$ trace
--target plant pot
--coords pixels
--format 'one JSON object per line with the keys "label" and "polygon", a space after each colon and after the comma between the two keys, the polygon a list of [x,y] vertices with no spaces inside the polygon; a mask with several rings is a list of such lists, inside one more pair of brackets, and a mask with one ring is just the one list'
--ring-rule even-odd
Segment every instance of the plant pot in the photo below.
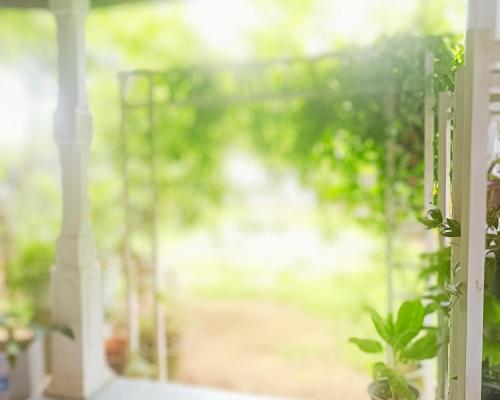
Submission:
{"label": "plant pot", "polygon": [[179,369],[180,357],[180,348],[178,345],[172,346],[172,345],[168,347],[167,364],[169,376],[169,379],[176,379],[178,374]]}
{"label": "plant pot", "polygon": [[3,355],[0,359],[0,371],[9,371],[7,375],[7,383],[9,396],[9,400],[24,400],[39,395],[42,391],[46,382],[45,360],[44,353],[44,342],[43,338],[35,338],[32,342],[28,344],[24,350],[20,352],[16,358],[16,362],[14,368],[9,368],[7,357]]}
{"label": "plant pot", "polygon": [[119,335],[115,335],[108,338],[105,343],[106,356],[108,363],[115,373],[122,375],[124,372],[128,359],[128,350],[127,345],[128,343],[127,338]]}
{"label": "plant pot", "polygon": [[417,400],[419,397],[419,392],[414,387],[410,386],[410,390],[414,395],[412,399],[404,399],[394,398],[390,392],[388,391],[388,387],[387,383],[383,382],[372,382],[368,387],[368,392],[371,400]]}

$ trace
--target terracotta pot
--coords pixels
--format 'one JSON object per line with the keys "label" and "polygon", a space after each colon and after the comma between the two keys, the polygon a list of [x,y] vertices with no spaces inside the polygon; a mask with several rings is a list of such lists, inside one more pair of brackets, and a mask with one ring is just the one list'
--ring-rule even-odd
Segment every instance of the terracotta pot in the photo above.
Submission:
{"label": "terracotta pot", "polygon": [[[391,394],[388,394],[388,390],[386,382],[372,382],[368,387],[368,392],[371,400],[401,400],[397,398],[393,398]],[[414,387],[410,386],[410,389],[414,396],[412,400],[416,400],[419,399],[419,392]],[[406,400],[411,400],[409,399],[403,399]]]}
{"label": "terracotta pot", "polygon": [[106,352],[106,356],[108,363],[113,370],[118,374],[123,374],[126,365],[128,360],[127,347],[127,340],[124,336],[115,335],[108,338],[105,343]]}

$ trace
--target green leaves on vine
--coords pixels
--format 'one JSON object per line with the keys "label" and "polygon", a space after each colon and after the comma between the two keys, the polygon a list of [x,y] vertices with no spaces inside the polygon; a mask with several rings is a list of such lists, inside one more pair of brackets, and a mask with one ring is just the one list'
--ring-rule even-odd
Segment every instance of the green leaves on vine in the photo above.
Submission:
{"label": "green leaves on vine", "polygon": [[449,218],[444,218],[440,209],[435,207],[427,212],[426,216],[419,220],[429,229],[438,229],[440,234],[444,237],[452,238],[461,236],[461,228],[460,224],[457,220]]}

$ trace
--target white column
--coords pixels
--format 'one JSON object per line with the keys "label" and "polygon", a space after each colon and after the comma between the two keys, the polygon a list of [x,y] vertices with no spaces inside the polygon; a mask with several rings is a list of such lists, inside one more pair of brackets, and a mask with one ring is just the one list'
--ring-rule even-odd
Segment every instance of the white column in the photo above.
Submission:
{"label": "white column", "polygon": [[452,374],[450,386],[453,400],[475,400],[481,398],[481,386],[483,327],[484,278],[486,217],[487,136],[489,121],[489,48],[493,36],[495,0],[469,0],[466,41],[466,50],[464,74],[464,118],[462,166],[453,171],[460,174],[462,201],[461,217],[462,233],[460,245],[460,275],[463,295],[459,297],[457,310],[452,312],[454,329],[458,336],[453,335],[452,350],[458,352],[452,358],[456,364],[452,366]]}
{"label": "white column", "polygon": [[[439,115],[438,119],[439,123],[438,154],[438,205],[445,218],[450,218],[450,207],[451,203],[450,188],[451,154],[451,110],[453,103],[452,95],[448,92],[439,92]],[[438,352],[438,361],[437,365],[438,371],[438,382],[437,400],[444,400],[447,396],[448,360],[448,344],[449,332],[448,319],[443,311],[440,310],[438,316],[438,338],[441,345]],[[445,248],[450,241],[440,235],[439,245],[441,249]],[[441,285],[443,282],[436,282]]]}
{"label": "white column", "polygon": [[47,391],[49,395],[67,398],[86,398],[106,383],[112,376],[106,364],[103,343],[103,317],[101,296],[101,274],[89,219],[89,212],[87,167],[92,133],[92,121],[87,102],[85,75],[85,20],[89,5],[87,0],[50,0],[49,5],[56,18],[59,53],[58,59],[59,77],[59,97],[54,119],[54,134],[60,157],[62,180],[63,212],[62,231],[57,241],[56,258],[56,267],[53,273],[53,322],[69,325],[75,334],[74,341],[55,333],[52,342],[52,379]]}
{"label": "white column", "polygon": [[498,0],[468,0],[466,14],[467,12],[467,32],[471,31],[489,29],[493,28],[495,24],[496,8],[496,4]]}

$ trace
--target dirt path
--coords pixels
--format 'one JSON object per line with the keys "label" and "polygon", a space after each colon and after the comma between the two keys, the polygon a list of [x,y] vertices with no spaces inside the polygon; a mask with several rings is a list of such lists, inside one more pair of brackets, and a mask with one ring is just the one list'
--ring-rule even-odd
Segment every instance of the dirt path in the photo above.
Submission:
{"label": "dirt path", "polygon": [[181,363],[179,377],[182,382],[249,392],[305,399],[326,400],[338,399],[347,400],[365,400],[368,378],[354,369],[342,363],[338,348],[343,344],[335,343],[333,327],[325,321],[314,319],[295,307],[265,301],[241,300],[222,301],[204,300],[189,303],[185,315],[190,316],[184,322],[183,336],[181,348]]}

